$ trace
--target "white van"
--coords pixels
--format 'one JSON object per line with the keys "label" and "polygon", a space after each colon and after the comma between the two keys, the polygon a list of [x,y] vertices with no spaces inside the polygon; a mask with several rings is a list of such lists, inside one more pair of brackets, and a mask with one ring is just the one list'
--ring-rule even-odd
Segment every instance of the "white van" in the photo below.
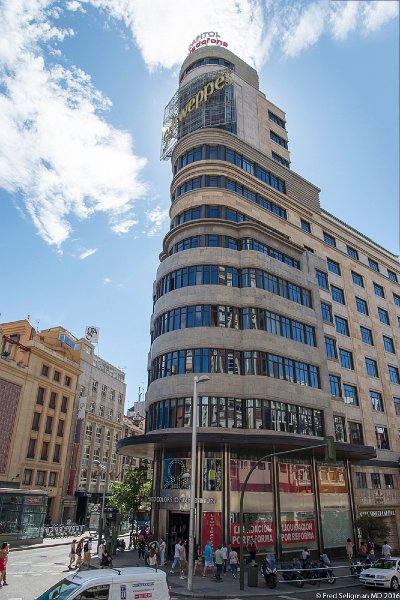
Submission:
{"label": "white van", "polygon": [[118,569],[114,568],[101,570],[93,569],[85,571],[79,571],[70,575],[50,588],[35,600],[167,600],[171,598],[167,583],[165,572],[146,567],[129,567]]}

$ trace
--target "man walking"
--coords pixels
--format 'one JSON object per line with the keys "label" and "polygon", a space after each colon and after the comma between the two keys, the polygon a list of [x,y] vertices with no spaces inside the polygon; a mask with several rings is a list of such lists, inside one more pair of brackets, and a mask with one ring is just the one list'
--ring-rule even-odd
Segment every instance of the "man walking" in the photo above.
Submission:
{"label": "man walking", "polygon": [[216,578],[217,582],[221,582],[222,580],[222,573],[224,562],[224,558],[221,545],[219,545],[218,548],[215,553],[216,574]]}
{"label": "man walking", "polygon": [[174,557],[170,572],[172,574],[175,572],[174,569],[177,566],[180,571],[180,558],[181,544],[181,540],[177,540],[179,541],[175,544],[175,548]]}
{"label": "man walking", "polygon": [[388,559],[391,557],[391,553],[392,549],[390,545],[389,545],[387,541],[385,541],[383,546],[382,547],[382,554],[383,558]]}
{"label": "man walking", "polygon": [[214,556],[213,550],[211,545],[211,541],[209,540],[205,546],[204,555],[205,563],[204,561],[203,577],[206,577],[206,573],[208,568],[212,568],[212,573],[214,576],[214,564],[213,560]]}

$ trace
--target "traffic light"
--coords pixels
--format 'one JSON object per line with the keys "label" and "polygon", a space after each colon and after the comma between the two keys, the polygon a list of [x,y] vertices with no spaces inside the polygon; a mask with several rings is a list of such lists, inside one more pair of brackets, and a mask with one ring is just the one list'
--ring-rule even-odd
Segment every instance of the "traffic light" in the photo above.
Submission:
{"label": "traffic light", "polygon": [[325,439],[325,461],[327,461],[331,462],[336,461],[336,454],[334,438],[333,436],[325,436],[324,441]]}

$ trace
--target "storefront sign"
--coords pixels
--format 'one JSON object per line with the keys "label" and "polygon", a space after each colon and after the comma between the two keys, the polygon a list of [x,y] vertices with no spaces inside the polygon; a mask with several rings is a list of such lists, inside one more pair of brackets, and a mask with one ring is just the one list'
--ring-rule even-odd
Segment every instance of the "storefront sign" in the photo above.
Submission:
{"label": "storefront sign", "polygon": [[225,47],[229,47],[227,43],[220,40],[220,36],[218,32],[211,31],[209,32],[204,32],[198,35],[191,43],[188,48],[188,52],[191,53],[200,48],[207,45],[213,45]]}
{"label": "storefront sign", "polygon": [[280,463],[279,466],[279,488],[280,492],[299,493],[312,493],[311,466],[306,464]]}
{"label": "storefront sign", "polygon": [[282,544],[300,543],[311,542],[315,541],[315,520],[299,520],[297,521],[285,521],[281,523],[282,539]]}
{"label": "storefront sign", "polygon": [[347,477],[345,467],[340,467],[324,465],[318,467],[319,489],[320,493],[348,493]]}
{"label": "storefront sign", "polygon": [[[262,462],[254,470],[246,486],[246,492],[268,492],[272,491],[271,474],[271,463]],[[249,471],[254,465],[256,461],[252,461],[235,459],[230,459],[230,487],[231,491],[241,491],[243,483]]]}
{"label": "storefront sign", "polygon": [[[149,498],[150,502],[160,504],[165,503],[186,504],[190,504],[190,496],[153,496]],[[215,498],[195,498],[195,504],[215,504],[216,502]]]}
{"label": "storefront sign", "polygon": [[209,539],[214,550],[222,543],[222,520],[220,512],[203,512],[202,517],[202,539],[205,545]]}
{"label": "storefront sign", "polygon": [[[274,537],[273,522],[260,521],[258,522],[252,523],[248,526],[251,531],[244,531],[243,539],[246,546],[252,538],[255,539],[257,546],[266,546],[274,544]],[[240,523],[236,522],[231,523],[231,545],[236,546],[240,545]]]}
{"label": "storefront sign", "polygon": [[360,511],[359,513],[360,517],[366,516],[371,517],[386,517],[395,516],[395,510],[388,509],[390,510],[372,510]]}

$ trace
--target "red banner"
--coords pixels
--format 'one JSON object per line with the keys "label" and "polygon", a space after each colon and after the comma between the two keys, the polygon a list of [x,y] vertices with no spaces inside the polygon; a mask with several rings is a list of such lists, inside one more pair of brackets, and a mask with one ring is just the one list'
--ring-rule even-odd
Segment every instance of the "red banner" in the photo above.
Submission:
{"label": "red banner", "polygon": [[[247,545],[251,538],[255,539],[257,546],[266,546],[274,544],[274,537],[273,522],[266,522],[260,521],[250,524],[251,531],[244,532],[244,545]],[[240,545],[240,524],[236,522],[231,524],[231,545],[235,547]]]}
{"label": "red banner", "polygon": [[[262,462],[254,470],[246,486],[246,492],[268,492],[272,491],[271,476],[271,463]],[[241,491],[243,483],[250,470],[257,461],[230,459],[230,487],[231,491]]]}
{"label": "red banner", "polygon": [[222,527],[221,512],[203,512],[202,517],[202,542],[203,548],[207,542],[211,540],[211,545],[214,551],[222,542]]}
{"label": "red banner", "polygon": [[312,519],[309,520],[289,521],[281,522],[282,538],[282,544],[303,543],[315,541],[315,521]]}
{"label": "red banner", "polygon": [[279,463],[279,489],[281,492],[300,493],[312,493],[311,466],[303,464],[283,463]]}

